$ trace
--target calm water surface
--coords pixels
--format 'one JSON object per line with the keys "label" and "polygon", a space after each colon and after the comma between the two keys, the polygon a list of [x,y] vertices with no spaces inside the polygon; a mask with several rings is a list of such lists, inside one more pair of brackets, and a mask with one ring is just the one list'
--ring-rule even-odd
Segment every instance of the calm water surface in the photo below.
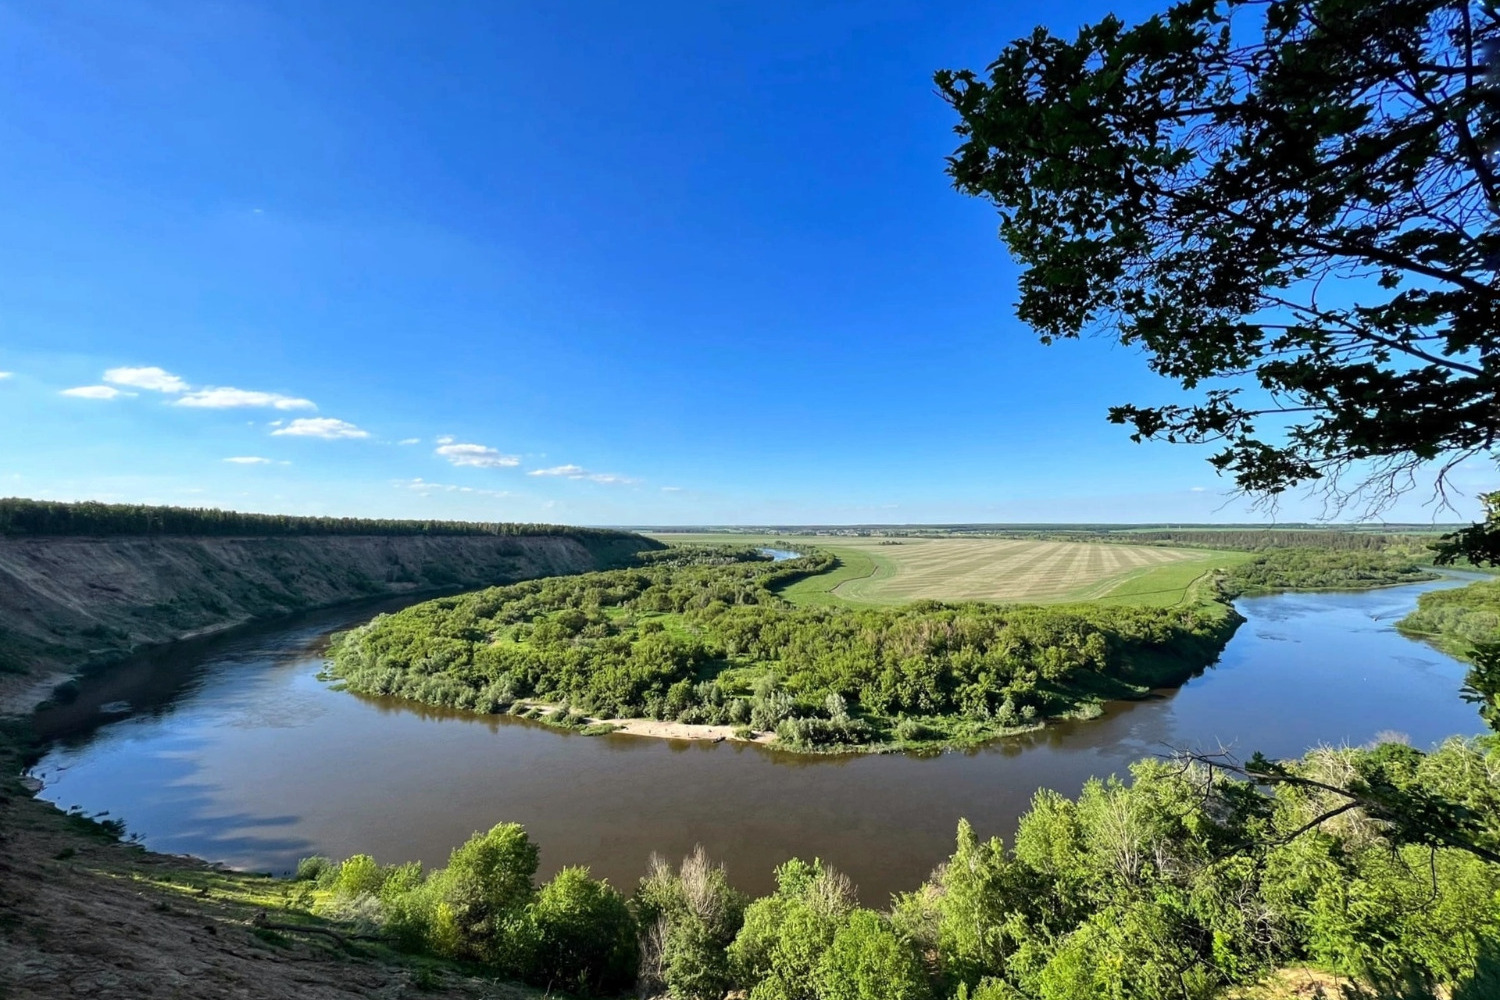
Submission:
{"label": "calm water surface", "polygon": [[1008,836],[1038,786],[1076,795],[1087,777],[1122,771],[1131,761],[1179,745],[1293,756],[1318,743],[1363,743],[1386,731],[1405,733],[1417,747],[1481,728],[1476,712],[1458,698],[1465,666],[1392,630],[1422,591],[1467,581],[1445,581],[1370,592],[1284,595],[1238,601],[1247,619],[1215,668],[1152,700],[1115,705],[1102,719],[1056,726],[975,751],[934,756],[798,757],[753,747],[567,734],[521,720],[479,718],[333,691],[316,678],[327,633],[369,616],[373,610],[328,612],[185,644],[140,658],[91,683],[75,705],[38,718],[55,742],[31,773],[45,781],[44,799],[120,818],[154,850],[195,854],[245,868],[283,871],[305,855],[371,853],[384,862],[417,858],[435,865],[472,832],[500,821],[521,821],[541,847],[544,876],[564,864],[585,863],[617,885],[632,887],[652,850],[679,856],[699,843],[728,864],[731,879],[749,892],[767,891],[773,866],[793,855],[822,857],[852,875],[867,902],[880,904],[889,892],[914,888],[951,850],[958,818],[967,816],[980,832]]}

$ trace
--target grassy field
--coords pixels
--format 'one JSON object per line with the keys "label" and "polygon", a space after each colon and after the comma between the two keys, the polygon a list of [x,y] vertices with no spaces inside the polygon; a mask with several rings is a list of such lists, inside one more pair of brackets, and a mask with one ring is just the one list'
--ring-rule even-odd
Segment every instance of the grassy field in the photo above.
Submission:
{"label": "grassy field", "polygon": [[792,548],[816,546],[838,555],[841,565],[833,572],[797,582],[781,592],[784,597],[800,605],[838,604],[897,605],[923,599],[1042,603],[1090,601],[1167,607],[1191,599],[1194,584],[1212,570],[1250,558],[1248,553],[1111,544],[999,538],[911,538],[897,539],[823,536],[779,539],[770,535],[668,534],[656,536],[673,543],[717,542]]}

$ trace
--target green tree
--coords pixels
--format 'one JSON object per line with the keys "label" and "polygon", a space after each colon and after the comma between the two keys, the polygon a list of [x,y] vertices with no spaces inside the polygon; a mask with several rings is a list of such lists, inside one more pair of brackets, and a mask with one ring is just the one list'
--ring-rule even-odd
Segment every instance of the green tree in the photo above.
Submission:
{"label": "green tree", "polygon": [[853,889],[846,878],[823,863],[792,859],[776,869],[777,893],[751,903],[745,912],[743,926],[728,952],[738,986],[749,987],[751,1000],[819,1000],[814,977],[824,954],[854,907]]}
{"label": "green tree", "polygon": [[392,932],[409,947],[418,941],[442,955],[506,966],[515,962],[516,924],[536,892],[532,880],[538,867],[538,850],[519,824],[498,824],[485,833],[477,833],[451,853],[447,867],[437,870],[413,892],[392,901]]}
{"label": "green tree", "polygon": [[727,948],[743,924],[745,898],[730,885],[722,866],[711,864],[700,845],[674,871],[659,855],[653,855],[647,876],[642,879],[631,904],[641,932],[639,988],[653,993],[664,987],[673,1000],[719,1000],[732,984]]}
{"label": "green tree", "polygon": [[591,879],[587,867],[566,867],[541,888],[525,917],[525,957],[520,960],[527,979],[536,984],[584,994],[608,994],[624,989],[634,981],[637,962],[635,923],[623,898],[607,882]]}
{"label": "green tree", "polygon": [[985,975],[1001,973],[1011,946],[1005,933],[1008,914],[1026,908],[1034,896],[1035,880],[1028,877],[1028,871],[1008,856],[999,838],[981,842],[966,819],[958,827],[957,848],[938,877],[936,944],[946,974],[952,979],[974,985]]}
{"label": "green tree", "polygon": [[1109,415],[1142,439],[1218,443],[1211,462],[1252,495],[1267,496],[1317,480],[1335,501],[1386,502],[1424,462],[1493,454],[1500,375],[1500,181],[1485,135],[1497,125],[1497,99],[1486,90],[1485,53],[1500,41],[1500,17],[1492,6],[1463,0],[1184,0],[1132,28],[1110,15],[1069,40],[1041,28],[1008,46],[982,76],[969,70],[938,72],[936,85],[958,115],[961,140],[948,169],[959,190],[991,200],[1000,210],[1002,240],[1023,267],[1018,314],[1048,342],[1101,329],[1144,352],[1152,369],[1195,395],[1181,404],[1116,406]]}
{"label": "green tree", "polygon": [[870,910],[860,909],[849,914],[847,922],[835,932],[831,943],[820,959],[814,973],[819,1000],[925,1000],[932,992],[919,958],[909,944],[898,937],[886,920]]}

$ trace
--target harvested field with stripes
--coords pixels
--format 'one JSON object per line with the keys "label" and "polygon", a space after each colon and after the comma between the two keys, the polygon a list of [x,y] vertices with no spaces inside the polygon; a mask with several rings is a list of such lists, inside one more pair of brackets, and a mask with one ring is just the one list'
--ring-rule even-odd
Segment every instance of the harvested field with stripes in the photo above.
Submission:
{"label": "harvested field with stripes", "polygon": [[922,599],[1048,602],[1101,598],[1124,579],[1170,563],[1201,559],[1203,552],[1142,546],[998,539],[903,539],[899,545],[849,545],[869,553],[877,567],[869,576],[843,581],[831,593],[853,603],[894,604]]}
{"label": "harvested field with stripes", "polygon": [[668,542],[708,542],[817,547],[838,554],[842,565],[832,572],[798,582],[784,590],[782,595],[799,604],[899,605],[918,600],[1048,603],[1103,600],[1109,603],[1169,605],[1188,599],[1193,583],[1209,571],[1245,559],[1245,553],[1110,543],[1069,542],[995,537],[937,537],[897,538],[818,536],[775,539],[766,535],[661,535]]}

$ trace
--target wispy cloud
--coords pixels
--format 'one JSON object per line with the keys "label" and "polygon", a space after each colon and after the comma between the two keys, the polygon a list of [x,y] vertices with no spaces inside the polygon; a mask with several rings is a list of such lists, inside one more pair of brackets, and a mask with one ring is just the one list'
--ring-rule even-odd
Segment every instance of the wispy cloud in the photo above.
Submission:
{"label": "wispy cloud", "polygon": [[[125,366],[108,369],[103,373],[103,381],[112,385],[176,395],[174,405],[203,409],[270,408],[280,410],[316,410],[316,405],[309,399],[271,392],[248,390],[225,386],[191,386],[185,379],[158,366]],[[91,398],[114,398],[98,395]]]}
{"label": "wispy cloud", "polygon": [[548,468],[530,470],[527,475],[542,477],[560,477],[575,480],[582,480],[611,485],[631,485],[639,483],[640,479],[611,473],[594,473],[578,465],[566,464]]}
{"label": "wispy cloud", "polygon": [[0,380],[8,379],[14,376],[14,373],[9,371],[0,371]]}
{"label": "wispy cloud", "polygon": [[183,379],[156,366],[144,367],[119,367],[106,370],[103,376],[104,382],[166,393],[183,393],[190,387]]}
{"label": "wispy cloud", "polygon": [[112,386],[104,385],[93,385],[91,386],[82,386],[61,390],[60,394],[67,397],[101,400],[110,400],[124,396],[132,396],[136,394],[124,392]]}
{"label": "wispy cloud", "polygon": [[224,462],[244,465],[250,465],[271,464],[272,460],[268,458],[255,456],[237,456],[222,459]]}
{"label": "wispy cloud", "polygon": [[394,480],[393,485],[414,491],[423,496],[429,496],[434,492],[460,493],[501,498],[512,496],[509,491],[493,490],[460,485],[430,482],[419,478]]}
{"label": "wispy cloud", "polygon": [[298,418],[272,432],[273,436],[295,436],[319,438],[328,440],[369,438],[369,433],[353,424],[339,419],[321,417],[319,418]]}
{"label": "wispy cloud", "polygon": [[681,492],[683,488],[678,486],[662,486],[660,488],[661,492],[668,492],[670,493]]}
{"label": "wispy cloud", "polygon": [[399,440],[398,444],[404,446],[420,444],[422,439],[415,437]]}
{"label": "wispy cloud", "polygon": [[176,405],[188,407],[216,409],[251,407],[274,408],[279,410],[318,409],[311,400],[274,393],[241,389],[230,387],[208,387],[188,392],[176,401]]}
{"label": "wispy cloud", "polygon": [[504,454],[493,448],[475,443],[459,443],[450,438],[440,438],[435,453],[455,466],[465,467],[498,468],[510,468],[521,464],[518,456]]}

